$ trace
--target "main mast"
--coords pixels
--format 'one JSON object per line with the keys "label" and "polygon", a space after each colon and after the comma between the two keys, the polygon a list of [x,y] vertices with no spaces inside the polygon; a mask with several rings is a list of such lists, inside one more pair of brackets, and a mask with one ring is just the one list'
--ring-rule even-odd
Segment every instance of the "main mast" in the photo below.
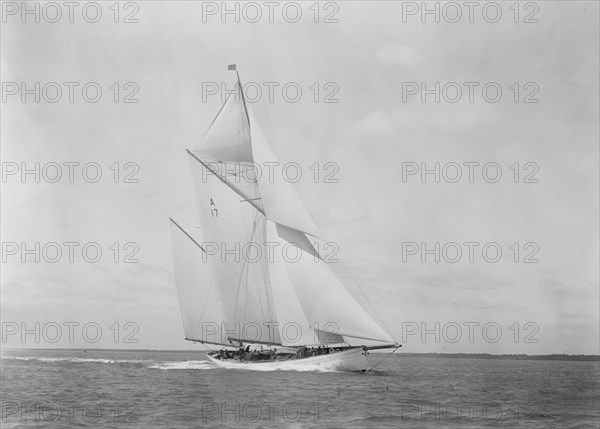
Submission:
{"label": "main mast", "polygon": [[237,69],[236,64],[232,64],[228,66],[228,70],[234,70],[236,73],[237,79],[237,83],[242,100],[244,108],[246,114],[246,118],[248,122],[248,126],[251,131],[250,119],[248,113],[248,109],[246,103],[245,97],[240,77],[239,72]]}

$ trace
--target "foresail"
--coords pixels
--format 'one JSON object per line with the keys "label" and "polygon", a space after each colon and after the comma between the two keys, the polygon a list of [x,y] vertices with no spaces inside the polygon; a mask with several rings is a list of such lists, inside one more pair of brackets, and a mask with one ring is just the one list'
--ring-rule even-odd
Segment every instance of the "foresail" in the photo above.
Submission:
{"label": "foresail", "polygon": [[[325,262],[319,258],[315,258],[314,253],[305,251],[305,247],[297,244],[307,242],[307,236],[302,232],[278,227],[276,237],[269,236],[269,240],[277,240],[280,249],[293,247],[294,251],[282,251],[283,261],[278,261],[279,265],[284,265],[288,281],[294,293],[294,298],[298,300],[306,321],[313,329],[317,328],[327,332],[333,332],[341,336],[349,343],[353,339],[390,343],[396,342],[382,325],[375,320],[369,314],[347,289],[341,280],[335,274],[329,266],[336,262]],[[277,289],[284,282],[278,280]],[[280,280],[284,275],[279,271]]]}
{"label": "foresail", "polygon": [[186,340],[218,342],[213,338],[207,339],[207,333],[211,331],[211,327],[202,322],[215,323],[219,325],[225,321],[222,314],[220,302],[217,295],[217,288],[211,280],[211,276],[207,265],[202,263],[204,251],[193,237],[171,219],[171,229],[176,285],[177,292]]}
{"label": "foresail", "polygon": [[[258,184],[260,189],[261,199],[268,219],[291,228],[298,230],[316,237],[323,236],[320,232],[293,185],[281,175],[271,176],[264,171],[258,178]],[[252,150],[254,161],[263,171],[269,166],[279,162],[265,134],[250,107],[248,107],[251,128]]]}
{"label": "foresail", "polygon": [[387,335],[388,339],[395,343],[396,341],[393,336],[393,335],[384,323],[380,316],[375,310],[364,293],[355,281],[350,274],[343,261],[340,260],[334,263],[328,263],[327,266],[340,281],[344,286],[347,291],[369,316],[374,321],[384,330]]}
{"label": "foresail", "polygon": [[[288,346],[331,344],[344,344],[344,339],[333,331],[325,332],[311,325],[305,314],[299,301],[287,271],[285,254],[278,236],[278,232],[286,228],[269,221],[267,225],[267,238],[275,250],[270,257],[269,271],[271,278],[274,304],[277,310],[280,337],[283,345]],[[307,252],[310,254],[310,249],[306,248]],[[298,245],[303,246],[306,242]]]}

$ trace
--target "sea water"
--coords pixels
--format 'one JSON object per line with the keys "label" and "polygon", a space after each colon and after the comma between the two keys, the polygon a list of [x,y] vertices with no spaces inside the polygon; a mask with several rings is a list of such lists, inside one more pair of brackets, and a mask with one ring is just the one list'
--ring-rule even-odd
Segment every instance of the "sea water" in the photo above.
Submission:
{"label": "sea water", "polygon": [[305,371],[259,371],[219,368],[207,360],[203,352],[152,351],[12,350],[2,352],[1,400],[2,406],[1,427],[62,428],[66,427],[141,428],[193,428],[204,427],[227,428],[247,427],[338,428],[471,428],[488,427],[525,428],[599,428],[599,362],[428,358],[392,355],[369,374],[357,373]]}

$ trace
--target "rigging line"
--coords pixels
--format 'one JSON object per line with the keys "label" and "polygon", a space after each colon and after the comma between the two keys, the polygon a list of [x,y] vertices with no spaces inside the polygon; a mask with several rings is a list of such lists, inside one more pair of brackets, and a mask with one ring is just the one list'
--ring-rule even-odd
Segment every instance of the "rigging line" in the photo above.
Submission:
{"label": "rigging line", "polygon": [[[266,303],[266,309],[269,321],[275,321],[277,324],[277,311],[272,294],[272,290],[270,272],[269,256],[266,256],[266,262],[261,265],[261,272],[264,280]],[[261,226],[262,228],[260,232],[262,241],[263,241],[263,247],[267,241],[268,218],[267,218],[265,213]],[[258,181],[254,181],[255,195],[261,195]],[[271,334],[275,335],[275,331],[269,331],[269,338]],[[264,316],[264,309],[261,304],[261,310]],[[258,213],[256,216],[257,220],[259,219]],[[258,197],[257,199],[262,199],[262,197]]]}
{"label": "rigging line", "polygon": [[233,94],[230,94],[220,108],[217,114],[212,121],[209,126],[201,137],[200,142],[203,141],[203,140],[206,135],[210,130],[212,126],[215,122],[221,113],[221,112],[227,103],[229,99]]}
{"label": "rigging line", "polygon": [[[246,321],[248,302],[249,298],[248,293],[248,287],[250,270],[250,266],[247,260],[245,260],[246,273],[245,286],[245,296],[244,309],[243,320]],[[254,230],[255,232],[256,226],[256,221],[253,222],[253,227],[250,239],[250,242],[253,242]]]}
{"label": "rigging line", "polygon": [[244,94],[239,73],[236,68],[236,73],[238,81],[239,88],[241,95],[243,103],[243,106],[245,111],[248,124],[248,128],[250,132],[251,130],[250,122],[249,118],[248,111]]}
{"label": "rigging line", "polygon": [[391,352],[375,365],[371,368],[364,371],[365,375],[367,373],[376,367],[400,348],[400,346],[398,346]]}
{"label": "rigging line", "polygon": [[[266,313],[268,320],[277,322],[277,317],[272,295],[269,268],[269,258],[268,251],[263,263],[261,263],[260,270],[262,276],[265,292],[265,298],[264,307],[262,302],[261,304],[261,311],[264,315]],[[258,214],[257,217],[260,222],[260,229],[258,233],[259,234],[264,246],[267,240],[267,219],[258,218]],[[269,336],[270,338],[274,331],[269,331]]]}
{"label": "rigging line", "polygon": [[[238,307],[240,290],[241,288],[242,279],[244,275],[244,269],[246,269],[246,285],[245,292],[246,300],[244,303],[244,309],[243,320],[246,321],[246,306],[248,294],[248,283],[249,269],[248,262],[245,257],[244,259],[242,268],[238,282],[236,294],[236,298],[234,312],[234,320],[236,319],[236,315]],[[253,224],[253,228],[252,233],[250,239],[251,243],[254,235],[254,231],[256,226],[256,219]],[[254,215],[258,217],[258,214]]]}
{"label": "rigging line", "polygon": [[[241,160],[242,158],[242,152],[248,150],[249,152],[250,160],[253,161],[252,147],[251,142],[251,135],[249,125],[249,121],[247,127],[244,123],[244,118],[247,117],[247,113],[245,111],[244,105],[240,102],[240,110],[245,112],[244,113],[240,112],[239,119],[240,123],[241,137],[242,143],[238,147],[238,155]],[[243,98],[243,92],[240,85],[240,93],[242,93]]]}
{"label": "rigging line", "polygon": [[[266,310],[269,316],[269,320],[277,322],[277,314],[272,294],[272,290],[270,273],[269,268],[269,257],[267,254],[266,258],[266,262],[261,266],[261,271],[263,275],[264,282],[266,295]],[[267,243],[266,242],[267,238],[267,223],[266,218],[262,225],[262,234],[263,242]],[[268,334],[271,335],[271,332]]]}
{"label": "rigging line", "polygon": [[205,312],[209,299],[211,291],[214,285],[213,281],[212,283],[211,281],[211,285],[207,294],[206,302],[205,303],[202,312],[200,316],[200,320],[203,320],[203,316]]}
{"label": "rigging line", "polygon": [[[246,286],[245,293],[246,301],[244,304],[244,322],[246,319],[246,314],[248,299],[248,283],[250,267],[248,264],[248,267],[246,271],[246,283],[245,288]],[[254,242],[254,237],[258,221],[258,213],[255,213],[255,218],[253,222],[253,227],[250,239],[250,242]],[[264,317],[264,313],[261,304],[261,311],[262,312]]]}
{"label": "rigging line", "polygon": [[[236,294],[236,298],[234,310],[234,322],[236,319],[236,315],[238,308],[239,297],[241,284],[242,283],[242,279],[244,275],[244,270],[247,266],[246,264],[247,262],[244,257],[244,260],[238,281],[237,289]],[[245,319],[245,308],[244,310],[244,321]],[[247,285],[247,277],[246,279],[246,287]]]}

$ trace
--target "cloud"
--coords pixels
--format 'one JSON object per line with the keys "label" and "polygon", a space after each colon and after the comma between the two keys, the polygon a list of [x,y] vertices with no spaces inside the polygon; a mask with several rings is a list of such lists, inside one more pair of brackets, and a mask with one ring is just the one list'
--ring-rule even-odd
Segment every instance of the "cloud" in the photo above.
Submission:
{"label": "cloud", "polygon": [[386,44],[375,50],[374,55],[375,59],[380,63],[384,65],[398,65],[411,68],[417,65],[419,61],[419,56],[410,46],[400,45]]}
{"label": "cloud", "polygon": [[387,112],[379,111],[375,111],[370,113],[358,122],[352,125],[349,132],[355,137],[360,137],[373,134],[382,135],[390,134],[394,129],[394,124],[392,119]]}
{"label": "cloud", "polygon": [[[398,334],[403,320],[501,320],[506,331],[513,321],[535,321],[548,340],[539,346],[546,352],[564,351],[564,338],[572,338],[569,349],[583,352],[598,347],[597,325],[587,323],[598,318],[597,160],[598,53],[589,54],[588,43],[597,40],[598,28],[582,19],[590,13],[558,3],[546,5],[541,23],[516,31],[511,18],[491,25],[399,25],[400,3],[344,5],[344,23],[315,27],[311,19],[303,25],[224,25],[218,20],[198,26],[202,5],[185,2],[170,8],[148,3],[139,24],[111,29],[98,39],[98,27],[86,23],[46,26],[6,26],[0,68],[6,81],[99,81],[106,92],[100,103],[22,103],[16,94],[2,112],[3,158],[15,162],[99,162],[105,172],[100,182],[51,183],[21,182],[16,176],[2,188],[2,232],[15,242],[100,241],[106,250],[102,263],[60,263],[21,263],[17,254],[2,269],[2,306],[14,320],[90,320],[135,321],[140,327],[141,347],[184,347],[175,286],[167,215],[194,226],[198,223],[186,151],[201,136],[220,107],[219,96],[202,103],[202,82],[232,82],[235,77],[224,68],[234,57],[245,80],[280,83],[272,103],[265,98],[254,107],[282,162],[296,160],[305,168],[319,161],[321,181],[304,180],[296,186],[326,236],[340,244],[340,255],[390,329]],[[500,241],[508,253],[497,265],[484,262],[478,252],[478,264],[421,263],[417,256],[402,264],[401,242]],[[418,176],[403,182],[402,162],[433,163],[498,162],[505,172],[500,183],[486,183],[479,168],[474,183],[469,183],[465,167],[460,183],[422,182]],[[447,83],[481,81],[471,104],[465,86],[459,103],[422,101],[420,93],[403,99],[402,82]],[[532,240],[540,245],[539,264],[513,263],[510,247],[517,240],[521,245]],[[509,86],[534,79],[540,86],[538,104],[515,103]],[[139,104],[113,103],[109,84],[139,83]],[[139,264],[113,263],[113,242],[139,244]],[[139,164],[139,183],[115,182],[110,165]],[[498,81],[505,92],[500,103],[483,102],[481,88],[486,81]],[[298,82],[305,92],[300,103],[284,102],[280,88],[287,82]],[[539,184],[523,184],[524,164],[532,161],[540,166]],[[326,161],[339,166],[339,183],[323,184]],[[518,162],[522,180],[514,182],[514,162]],[[555,321],[566,321],[561,332],[551,329]],[[335,95],[324,85],[329,82],[339,87]],[[331,95],[338,103],[319,102]],[[556,26],[570,29],[557,35]],[[428,344],[427,351],[436,350],[437,344]],[[523,352],[523,344],[510,344]]]}

